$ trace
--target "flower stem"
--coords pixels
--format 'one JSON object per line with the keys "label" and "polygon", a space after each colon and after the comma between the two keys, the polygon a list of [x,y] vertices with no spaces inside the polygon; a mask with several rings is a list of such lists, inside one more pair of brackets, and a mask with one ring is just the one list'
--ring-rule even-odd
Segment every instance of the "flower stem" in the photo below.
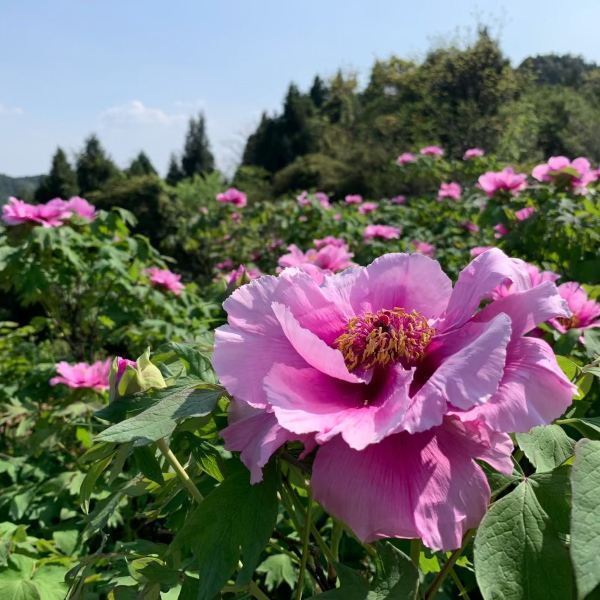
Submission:
{"label": "flower stem", "polygon": [[421,540],[418,538],[411,540],[410,547],[410,557],[414,565],[417,570],[419,569],[419,565],[421,546]]}
{"label": "flower stem", "polygon": [[425,595],[425,600],[433,600],[433,599],[441,585],[450,572],[454,565],[466,548],[474,533],[474,530],[469,530],[465,535],[461,547],[453,552],[445,564],[432,583]]}
{"label": "flower stem", "polygon": [[335,520],[333,522],[333,527],[331,543],[331,554],[334,561],[339,561],[339,547],[340,543],[343,533],[343,526],[339,521]]}
{"label": "flower stem", "polygon": [[196,502],[201,503],[203,500],[203,496],[193,482],[186,471],[168,445],[165,439],[162,438],[157,441],[157,445],[160,451],[175,471],[179,478]]}
{"label": "flower stem", "polygon": [[307,560],[308,560],[310,533],[311,533],[312,499],[312,492],[309,486],[308,491],[307,506],[303,532],[302,547],[302,553],[297,587],[294,595],[295,600],[301,600],[303,591]]}

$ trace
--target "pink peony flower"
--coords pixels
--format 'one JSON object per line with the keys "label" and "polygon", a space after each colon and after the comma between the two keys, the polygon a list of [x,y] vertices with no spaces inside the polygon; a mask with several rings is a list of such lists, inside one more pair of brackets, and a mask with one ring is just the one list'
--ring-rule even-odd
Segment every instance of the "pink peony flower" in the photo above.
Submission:
{"label": "pink peony flower", "polygon": [[364,215],[369,214],[375,211],[378,207],[378,203],[374,202],[364,202],[364,203],[358,206],[358,211],[359,213]]}
{"label": "pink peony flower", "polygon": [[393,226],[383,225],[367,225],[363,232],[363,237],[365,241],[371,240],[377,238],[389,240],[392,239],[398,239],[401,233],[401,229]]}
{"label": "pink peony flower", "polygon": [[176,274],[166,269],[161,269],[157,267],[149,267],[146,271],[153,286],[156,287],[162,288],[169,291],[178,296],[185,287],[181,282],[181,275]]}
{"label": "pink peony flower", "polygon": [[394,204],[399,204],[401,205],[406,203],[406,196],[402,195],[398,195],[392,198],[391,197],[390,202]]}
{"label": "pink peony flower", "polygon": [[498,191],[505,191],[510,193],[515,196],[527,187],[527,176],[524,174],[516,174],[512,168],[508,167],[498,172],[487,172],[479,177],[478,182],[479,186],[489,197],[493,197]]}
{"label": "pink peony flower", "polygon": [[237,223],[241,222],[242,218],[242,215],[236,211],[235,211],[231,213],[230,217],[232,222]]}
{"label": "pink peony flower", "polygon": [[[529,277],[531,287],[536,287],[547,281],[554,282],[561,277],[560,275],[551,271],[540,271],[540,269],[534,265],[527,263],[523,263]],[[491,297],[494,301],[505,297],[515,292],[515,289],[511,280],[507,280],[491,292]]]}
{"label": "pink peony flower", "polygon": [[304,191],[296,197],[296,199],[298,203],[301,207],[304,207],[310,205],[310,199],[307,191]]}
{"label": "pink peony flower", "polygon": [[354,195],[346,195],[345,200],[346,204],[358,204],[362,203],[363,199],[361,195],[357,194],[352,194]]}
{"label": "pink peony flower", "polygon": [[600,327],[600,303],[590,299],[585,291],[578,282],[566,282],[557,287],[560,295],[566,302],[571,313],[569,317],[558,317],[550,320],[550,322],[559,332],[564,333],[570,329],[587,329]]}
{"label": "pink peony flower", "polygon": [[491,246],[480,246],[476,247],[473,247],[470,251],[470,256],[474,258],[478,257],[479,256],[485,252],[493,248],[495,248]]}
{"label": "pink peony flower", "polygon": [[[285,269],[279,277],[265,276],[235,291],[224,303],[229,323],[216,331],[213,363],[220,380],[234,398],[229,426],[222,433],[227,449],[241,452],[241,459],[250,470],[252,483],[262,480],[262,468],[274,452],[289,440],[303,440],[307,451],[317,448],[310,482],[315,497],[328,512],[348,525],[366,543],[385,537],[420,538],[428,548],[448,550],[459,547],[466,531],[478,525],[490,501],[490,487],[477,460],[483,460],[499,471],[510,475],[512,443],[508,434],[548,423],[560,416],[571,403],[575,388],[561,371],[550,347],[542,340],[525,336],[539,323],[570,314],[551,281],[533,288],[522,263],[493,248],[471,262],[461,273],[454,287],[437,262],[420,254],[386,254],[369,265],[326,276],[320,285],[298,269]],[[515,294],[480,308],[481,301],[508,278],[515,284]]]}
{"label": "pink peony flower", "polygon": [[416,253],[422,254],[429,257],[434,257],[436,252],[435,246],[424,241],[414,240],[412,244]]}
{"label": "pink peony flower", "polygon": [[421,148],[420,154],[425,156],[440,157],[444,156],[444,151],[440,146],[432,145]]}
{"label": "pink peony flower", "polygon": [[238,268],[233,270],[225,276],[227,281],[227,285],[231,285],[235,284],[243,278],[246,277],[250,280],[254,280],[263,275],[259,268],[253,267],[247,267],[243,264],[238,266]]}
{"label": "pink peony flower", "polygon": [[445,199],[450,199],[456,201],[460,200],[462,192],[462,188],[459,183],[453,182],[448,183],[441,183],[440,187],[438,191],[437,200],[441,201]]}
{"label": "pink peony flower", "polygon": [[323,245],[318,249],[310,249],[305,253],[300,250],[295,244],[288,246],[289,253],[279,257],[278,264],[281,269],[288,267],[297,267],[309,274],[317,281],[322,281],[325,274],[340,271],[347,268],[352,265],[351,259],[353,255],[345,244],[341,246],[330,244]]}
{"label": "pink peony flower", "polygon": [[518,221],[523,221],[531,217],[536,211],[537,210],[533,207],[526,207],[519,210],[515,211],[515,217],[516,217]]}
{"label": "pink peony flower", "polygon": [[64,205],[66,211],[76,214],[82,218],[91,221],[96,217],[96,211],[95,207],[83,198],[76,196],[70,198]]}
{"label": "pink peony flower", "polygon": [[328,195],[325,193],[320,191],[315,193],[315,198],[317,201],[323,208],[328,209],[331,207]]}
{"label": "pink peony flower", "polygon": [[556,156],[550,158],[546,163],[538,165],[532,170],[532,176],[540,182],[550,182],[560,185],[569,185],[580,193],[584,192],[589,184],[598,178],[596,170],[592,169],[589,160],[583,157],[579,157],[571,161],[566,157],[562,156]]}
{"label": "pink peony flower", "polygon": [[108,359],[104,361],[98,361],[91,364],[83,362],[77,363],[72,365],[64,361],[59,362],[56,366],[58,375],[50,379],[50,385],[54,386],[59,384],[63,384],[73,389],[80,388],[93,389],[99,391],[107,390],[109,386],[109,375],[112,360]]}
{"label": "pink peony flower", "polygon": [[483,157],[485,153],[484,149],[479,148],[475,147],[466,150],[463,156],[463,160],[470,160],[476,158]]}
{"label": "pink peony flower", "polygon": [[325,238],[312,240],[317,250],[327,245],[331,245],[339,247],[343,247],[347,246],[346,241],[341,238],[337,238],[333,236],[326,236]]}
{"label": "pink peony flower", "polygon": [[494,236],[496,239],[503,237],[509,233],[508,229],[505,225],[500,223],[501,224],[497,224],[493,227],[494,233],[495,231]]}
{"label": "pink peony flower", "polygon": [[36,205],[30,204],[13,197],[10,197],[7,204],[2,207],[2,218],[5,223],[12,226],[26,223],[30,223],[48,228],[63,226],[63,221],[71,215],[65,209],[65,201],[58,199],[52,200],[46,204],[40,204]]}
{"label": "pink peony flower", "polygon": [[342,217],[341,213],[335,213],[333,216],[333,220],[337,222],[341,221]]}
{"label": "pink peony flower", "polygon": [[233,263],[232,259],[229,258],[225,259],[225,260],[215,264],[215,267],[220,270],[227,270],[232,268],[233,267]]}
{"label": "pink peony flower", "polygon": [[416,158],[413,153],[409,152],[404,152],[397,157],[396,162],[399,166],[403,166],[407,164],[415,162]]}
{"label": "pink peony flower", "polygon": [[247,203],[247,197],[245,193],[233,187],[226,190],[225,192],[217,194],[216,198],[218,202],[224,203],[228,203],[240,208],[246,207]]}
{"label": "pink peony flower", "polygon": [[467,231],[471,233],[478,233],[480,230],[479,226],[474,223],[470,221],[465,221],[461,223],[461,227]]}

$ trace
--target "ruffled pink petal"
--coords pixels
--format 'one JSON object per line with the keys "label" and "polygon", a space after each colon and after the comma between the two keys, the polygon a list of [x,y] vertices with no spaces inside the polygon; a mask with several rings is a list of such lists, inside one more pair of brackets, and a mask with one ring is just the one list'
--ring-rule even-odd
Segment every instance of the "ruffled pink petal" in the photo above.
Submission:
{"label": "ruffled pink petal", "polygon": [[553,351],[545,341],[535,338],[528,337],[515,340],[509,345],[506,366],[503,379],[495,395],[485,404],[464,412],[456,412],[457,416],[463,420],[479,419],[496,431],[505,432],[525,432],[535,426],[547,424],[562,415],[571,403],[576,388],[566,377],[558,365]]}
{"label": "ruffled pink petal", "polygon": [[442,426],[419,434],[400,433],[388,437],[378,444],[371,445],[359,452],[350,448],[340,437],[336,438],[319,449],[313,467],[312,486],[315,497],[327,511],[345,522],[361,540],[368,542],[387,537],[422,538],[425,545],[433,549],[449,550],[459,547],[466,531],[477,525],[485,513],[490,493],[485,475],[474,460],[492,454],[494,462],[501,462],[497,454],[511,450],[509,440],[502,438],[497,452],[490,452],[486,440],[472,436],[476,431],[447,420]]}
{"label": "ruffled pink petal", "polygon": [[298,369],[275,364],[265,379],[265,389],[268,400],[280,424],[287,429],[299,434],[314,432],[317,441],[322,444],[339,433],[352,448],[361,449],[382,439],[398,426],[408,405],[408,391],[413,373],[399,367],[388,369],[381,381],[374,382],[370,385],[354,385],[331,378],[312,368]]}
{"label": "ruffled pink petal", "polygon": [[489,297],[494,289],[508,279],[514,284],[512,289],[516,292],[525,290],[531,287],[530,277],[525,262],[510,258],[497,248],[492,248],[478,256],[462,270],[450,298],[444,321],[440,328],[442,330],[458,327],[470,319],[478,308],[482,300]]}

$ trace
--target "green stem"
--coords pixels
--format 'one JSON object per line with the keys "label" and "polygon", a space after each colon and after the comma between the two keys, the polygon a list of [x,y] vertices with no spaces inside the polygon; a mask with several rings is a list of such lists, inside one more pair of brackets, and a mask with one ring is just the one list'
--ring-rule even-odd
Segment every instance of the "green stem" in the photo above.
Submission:
{"label": "green stem", "polygon": [[419,565],[421,546],[421,540],[418,538],[411,540],[410,547],[410,557],[413,563],[417,570],[419,569]]}
{"label": "green stem", "polygon": [[469,594],[464,586],[460,580],[454,568],[451,568],[450,575],[453,580],[459,591],[459,596],[466,599],[466,600],[470,600]]}
{"label": "green stem", "polygon": [[252,596],[258,600],[269,600],[268,596],[267,596],[252,579],[248,585],[249,592],[253,595]]}
{"label": "green stem", "polygon": [[334,520],[331,543],[331,554],[334,561],[339,562],[339,549],[340,543],[343,533],[343,526],[338,520]]}
{"label": "green stem", "polygon": [[458,559],[466,548],[474,533],[474,530],[469,530],[465,535],[461,547],[453,552],[445,564],[432,583],[425,595],[425,600],[432,600],[435,596],[438,590],[444,581]]}
{"label": "green stem", "polygon": [[162,438],[157,441],[157,445],[160,451],[175,471],[179,478],[196,502],[201,503],[203,500],[203,496],[193,482],[186,471],[168,445],[165,439]]}
{"label": "green stem", "polygon": [[311,532],[312,492],[309,486],[308,493],[306,514],[304,522],[303,538],[302,543],[302,553],[297,587],[294,595],[295,600],[301,600],[303,591],[307,560],[308,560],[310,534]]}

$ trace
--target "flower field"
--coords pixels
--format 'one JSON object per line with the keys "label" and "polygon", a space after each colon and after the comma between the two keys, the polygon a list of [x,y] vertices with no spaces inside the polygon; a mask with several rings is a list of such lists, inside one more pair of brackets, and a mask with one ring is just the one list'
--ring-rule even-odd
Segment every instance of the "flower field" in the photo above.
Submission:
{"label": "flower field", "polygon": [[399,192],[386,199],[312,188],[269,200],[250,173],[230,184],[213,174],[158,186],[169,200],[148,211],[139,204],[109,206],[100,194],[33,203],[12,197],[2,206],[0,233],[0,600],[98,599],[389,599],[582,600],[600,595],[600,171],[587,159],[555,156],[540,164],[508,164],[479,148],[466,148],[460,158],[451,158],[441,146],[431,145],[390,155],[386,175]]}

